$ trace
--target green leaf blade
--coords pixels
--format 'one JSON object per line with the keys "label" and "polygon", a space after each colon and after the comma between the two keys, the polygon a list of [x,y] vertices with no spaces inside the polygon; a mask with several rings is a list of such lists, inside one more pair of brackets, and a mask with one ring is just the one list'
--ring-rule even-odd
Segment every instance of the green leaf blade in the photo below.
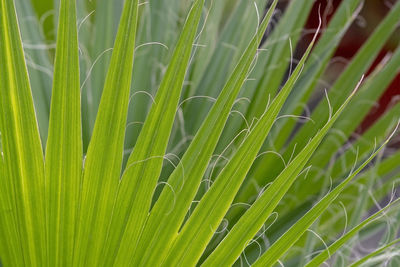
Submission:
{"label": "green leaf blade", "polygon": [[110,227],[110,236],[106,249],[110,264],[114,264],[118,266],[135,264],[140,258],[136,257],[135,251],[151,205],[152,196],[161,172],[164,156],[168,143],[184,80],[192,51],[192,45],[195,39],[205,0],[196,0],[193,4],[186,21],[172,57],[146,120],[143,126],[135,146],[129,158],[120,184]]}
{"label": "green leaf blade", "polygon": [[87,115],[87,120],[86,129],[83,129],[84,136],[83,137],[85,141],[89,141],[94,126],[104,84],[108,69],[110,64],[111,54],[110,50],[113,46],[115,39],[117,22],[116,17],[117,13],[116,10],[123,1],[117,0],[113,1],[103,0],[98,0],[93,15],[94,16],[93,27],[93,35],[91,36],[87,33],[84,35],[92,38],[91,42],[89,42],[89,52],[92,59],[97,60],[93,67],[87,85],[90,81],[90,86],[86,86],[81,90],[87,99]]}
{"label": "green leaf blade", "polygon": [[124,137],[129,97],[137,23],[138,0],[127,0],[125,4],[118,31],[104,88],[92,137],[85,160],[79,214],[77,225],[78,226],[74,254],[74,266],[98,265],[101,258],[101,253],[106,239],[109,222],[112,214],[113,204],[119,182],[122,163]]}
{"label": "green leaf blade", "polygon": [[[333,54],[342,37],[355,19],[357,14],[357,6],[360,2],[360,0],[343,1],[316,44],[310,56],[310,60],[306,63],[304,71],[295,86],[293,92],[284,106],[282,113],[286,114],[301,115],[303,111],[304,107],[301,103],[307,103],[319,79],[328,65]],[[278,152],[283,148],[296,124],[296,120],[278,121],[273,132],[273,141],[274,147]],[[266,159],[260,161],[253,172],[256,180],[260,182],[266,169],[273,169],[273,164]],[[244,196],[242,198],[247,200]]]}
{"label": "green leaf blade", "polygon": [[[357,53],[354,58],[336,81],[330,90],[328,95],[331,100],[332,108],[336,108],[342,104],[347,94],[354,88],[361,76],[365,73],[377,54],[395,29],[400,17],[400,2],[397,2],[390,11],[371,36]],[[310,133],[315,133],[323,124],[327,117],[326,108],[326,103],[320,102],[313,112],[311,117],[315,122],[315,124],[308,123],[301,128],[291,142],[285,153],[285,157],[289,157],[295,143],[299,149],[303,147]]]}
{"label": "green leaf blade", "polygon": [[32,4],[28,1],[20,0],[16,0],[15,5],[18,17],[24,49],[25,55],[32,92],[39,129],[42,143],[44,145],[46,144],[49,122],[50,104],[50,100],[52,85],[52,64],[50,63],[49,50],[37,49],[41,46],[46,46],[46,42],[45,38],[40,30],[41,25],[39,20],[35,16]]}
{"label": "green leaf blade", "polygon": [[29,266],[44,266],[46,258],[46,224],[43,220],[45,213],[44,191],[45,187],[43,154],[33,103],[18,24],[13,1],[1,0],[0,5],[1,16],[0,21],[0,75],[1,79],[0,88],[0,108],[2,141],[6,178],[12,201],[12,207],[15,211],[14,221],[18,230],[19,242],[22,252],[19,259],[14,260]]}
{"label": "green leaf blade", "polygon": [[1,154],[0,159],[0,263],[6,266],[16,265],[15,266],[23,264],[23,258],[19,256],[22,255],[19,236],[17,226],[15,219],[15,213],[12,208],[13,203],[11,201],[11,189],[7,178],[5,173],[5,169],[3,160],[3,156]]}
{"label": "green leaf blade", "polygon": [[350,267],[354,267],[361,266],[369,260],[373,259],[373,257],[375,257],[387,251],[387,249],[388,249],[393,246],[400,242],[400,238],[398,238],[379,248],[365,256],[355,262],[350,265]]}
{"label": "green leaf blade", "polygon": [[331,257],[337,251],[341,248],[358,233],[365,227],[372,222],[382,216],[382,214],[386,211],[391,207],[395,206],[400,201],[396,200],[378,211],[364,220],[341,237],[328,247],[306,264],[305,267],[319,266]]}
{"label": "green leaf blade", "polygon": [[[155,266],[160,264],[172,243],[199,187],[203,176],[216,145],[229,115],[229,112],[247,76],[258,47],[259,42],[260,42],[274,11],[277,1],[274,1],[259,28],[258,33],[253,38],[222,91],[219,97],[206,118],[178,166],[170,176],[167,183],[172,188],[166,188],[161,194],[151,212],[142,236],[141,243],[142,247],[138,249],[137,255],[143,255],[139,265],[148,265]],[[190,173],[190,179],[185,179],[185,173]],[[194,156],[198,159],[195,161],[191,160]],[[175,193],[172,196],[170,189]],[[173,208],[170,207],[173,202]]]}
{"label": "green leaf blade", "polygon": [[[313,157],[310,162],[315,170],[324,169],[334,154],[338,150],[357,128],[373,106],[384,92],[387,87],[397,74],[400,69],[400,48],[397,48],[391,59],[387,62],[385,66],[379,67],[377,71],[373,75],[369,76],[360,88],[358,94],[354,97],[354,101],[349,104],[343,112],[343,116],[337,121],[333,127],[336,131],[328,135],[321,145],[317,153]],[[375,139],[380,142],[385,139],[387,134],[386,129],[393,129],[389,124],[397,123],[392,119],[399,113],[397,107],[384,114],[361,136],[354,142],[353,147],[357,146],[360,158],[365,158],[370,151]],[[344,174],[342,169],[346,166],[344,172],[350,169],[355,157],[354,153],[349,150],[339,157],[332,170],[332,175],[339,178]],[[319,180],[313,184],[312,190],[308,189],[306,184],[301,185],[295,189],[298,190],[296,203],[303,201],[307,198],[307,194],[316,193],[323,189],[323,181]],[[309,178],[313,181],[318,172],[310,171]],[[342,138],[338,140],[336,132],[340,131]]]}
{"label": "green leaf blade", "polygon": [[203,266],[211,266],[220,264],[228,259],[228,254],[231,257],[230,260],[233,264],[240,255],[242,248],[246,247],[248,241],[251,240],[263,225],[299,175],[310,158],[318,146],[351,99],[354,94],[354,92],[332,117],[307,145],[281,173],[244,214],[225,238],[205,262]]}
{"label": "green leaf blade", "polygon": [[209,191],[205,194],[189,219],[184,225],[171,250],[164,264],[167,265],[174,265],[178,264],[187,265],[193,265],[200,257],[207,244],[228,210],[233,199],[240,187],[257,154],[269,132],[284,102],[298,77],[316,39],[313,40],[294,71],[291,77],[254,127],[250,132],[238,150],[216,179]]}
{"label": "green leaf blade", "polygon": [[73,257],[75,225],[78,202],[82,168],[82,140],[79,71],[78,41],[76,23],[76,0],[61,0],[60,9],[58,34],[52,95],[48,138],[46,147],[45,166],[45,172],[47,188],[48,214],[48,247],[52,248],[49,252],[49,266],[71,266]]}
{"label": "green leaf blade", "polygon": [[378,154],[388,142],[390,139],[389,137],[382,146],[378,149],[376,151],[342,182],[330,192],[326,195],[285,233],[252,265],[257,267],[268,266],[275,264],[286,251],[290,249],[303,234],[339,195],[345,188]]}

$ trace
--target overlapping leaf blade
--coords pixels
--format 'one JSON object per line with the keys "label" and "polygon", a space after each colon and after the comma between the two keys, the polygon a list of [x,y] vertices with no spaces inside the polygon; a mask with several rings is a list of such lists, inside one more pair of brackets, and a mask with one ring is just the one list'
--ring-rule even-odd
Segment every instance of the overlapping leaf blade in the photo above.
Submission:
{"label": "overlapping leaf blade", "polygon": [[186,1],[173,0],[167,1],[149,1],[145,2],[140,6],[141,16],[138,35],[138,43],[132,82],[131,102],[128,113],[128,121],[134,124],[128,124],[127,129],[127,136],[131,137],[125,140],[126,148],[131,149],[136,142],[141,130],[141,123],[144,122],[151,106],[152,102],[148,95],[138,92],[145,92],[151,95],[155,95],[172,55],[173,48],[178,38],[181,27],[178,23],[179,19],[184,19],[179,14],[179,8],[184,9],[186,14],[186,8],[190,3]]}
{"label": "overlapping leaf blade", "polygon": [[48,205],[47,213],[48,217],[48,247],[52,248],[49,252],[49,258],[48,265],[53,266],[72,266],[76,216],[78,203],[82,169],[82,139],[79,70],[78,41],[76,23],[76,0],[61,0],[60,9],[58,34],[51,104],[49,128],[45,159],[45,174],[47,187],[46,198]]}
{"label": "overlapping leaf blade", "polygon": [[[367,261],[372,259],[380,254],[385,252],[391,247],[400,242],[400,238],[398,238],[379,248],[372,252],[355,262],[350,265],[350,267],[354,267],[361,266],[362,264],[367,262]],[[378,260],[379,263],[382,260]]]}
{"label": "overlapping leaf blade", "polygon": [[[154,266],[161,262],[164,255],[168,252],[167,248],[172,244],[196,193],[209,161],[217,143],[229,114],[230,110],[247,76],[259,44],[274,11],[277,1],[274,2],[260,26],[257,33],[252,40],[226,84],[215,104],[193,140],[178,166],[170,176],[167,183],[172,188],[165,188],[152,210],[143,233],[140,245],[142,245],[136,255],[142,255],[140,265],[147,264]],[[186,179],[186,174],[190,174],[190,179]],[[194,156],[197,160],[193,161]]]}
{"label": "overlapping leaf blade", "polygon": [[[332,108],[337,108],[344,101],[344,97],[357,83],[359,79],[367,70],[369,66],[373,61],[375,56],[377,55],[387,39],[395,28],[396,21],[398,21],[399,11],[399,4],[398,2],[393,10],[388,14],[375,31],[359,51],[331,88],[330,88],[328,96],[331,101]],[[307,136],[316,132],[323,124],[327,117],[327,105],[326,101],[321,101],[312,113],[311,118],[313,122],[309,122],[302,127],[291,140],[290,145],[285,148],[283,155],[286,161],[290,157],[295,145],[297,150],[302,148],[306,142]],[[263,178],[262,174],[268,169],[273,170],[277,160],[266,159],[257,166],[256,175],[258,182]],[[283,145],[287,139],[280,140],[279,136],[277,141],[278,147],[280,150],[279,144]],[[333,150],[327,150],[332,155],[335,151]],[[281,135],[283,139],[285,134]],[[284,131],[288,131],[285,127]]]}
{"label": "overlapping leaf blade", "polygon": [[304,167],[320,143],[339,116],[352,97],[352,94],[333,116],[308,144],[282,172],[245,213],[235,225],[225,239],[220,243],[216,249],[205,262],[205,266],[212,266],[226,261],[230,255],[232,263],[240,256],[241,251],[260,229],[289,189],[293,183],[303,170]]}
{"label": "overlapping leaf blade", "polygon": [[330,258],[334,253],[344,246],[347,242],[353,238],[366,226],[383,215],[388,209],[396,205],[399,201],[397,200],[383,208],[379,210],[356,226],[349,231],[320,253],[305,265],[305,267],[319,266],[324,262]]}
{"label": "overlapping leaf blade", "polygon": [[183,227],[169,254],[169,256],[164,264],[169,265],[174,265],[178,264],[187,265],[193,265],[200,257],[207,244],[229,208],[231,203],[253,162],[256,157],[258,152],[269,132],[285,100],[289,94],[297,78],[300,73],[315,40],[315,38],[303,56],[299,64],[291,77],[271,104],[256,124],[253,129],[249,129],[248,135],[238,150],[216,179],[212,187],[205,194],[193,213]]}
{"label": "overlapping leaf blade", "polygon": [[[400,113],[400,104],[398,104],[385,114],[367,131],[355,142],[353,144],[354,149],[350,149],[336,159],[333,169],[325,173],[333,178],[333,180],[342,179],[350,172],[355,162],[358,158],[362,160],[367,158],[372,149],[374,149],[375,142],[380,143],[384,141],[389,131],[393,130],[394,127],[398,121],[397,118]],[[313,188],[302,187],[308,189],[304,191],[297,191],[297,195],[304,200],[301,203],[289,201],[283,210],[284,216],[286,217],[294,216],[302,212],[302,208],[300,208],[305,201],[309,201],[312,203],[318,196],[317,192],[319,191]],[[347,200],[343,200],[346,206],[350,208],[354,203]],[[390,168],[386,171],[381,171],[382,175],[386,175],[394,169]],[[365,185],[368,181],[365,179],[360,179],[359,183]],[[325,226],[321,229],[331,229],[332,225],[324,221],[323,224],[327,223],[331,226]],[[317,181],[312,184],[320,185],[322,181]],[[386,188],[385,195],[390,189],[391,188]],[[348,193],[351,195],[360,193]],[[368,205],[369,209],[372,205]],[[291,213],[287,211],[291,209]],[[391,167],[393,164],[389,164]]]}
{"label": "overlapping leaf blade", "polygon": [[50,62],[48,51],[44,48],[52,46],[47,45],[41,29],[40,21],[36,17],[32,5],[30,1],[16,0],[15,5],[18,17],[28,71],[36,113],[36,117],[38,122],[42,144],[46,144],[49,123],[50,101],[52,82],[52,66]]}
{"label": "overlapping leaf blade", "polygon": [[344,189],[356,176],[360,172],[376,157],[381,150],[388,142],[390,139],[389,137],[382,146],[378,149],[365,161],[341,183],[325,196],[284,234],[254,263],[254,266],[270,266],[274,264],[278,261],[280,257],[286,253],[313,223],[328,207],[338,196]]}
{"label": "overlapping leaf blade", "polygon": [[[328,65],[331,58],[342,38],[358,15],[360,10],[360,0],[343,1],[335,12],[328,25],[323,31],[317,43],[310,56],[310,60],[306,64],[303,74],[299,79],[291,95],[283,108],[284,115],[285,114],[301,115],[304,109],[303,103],[307,103],[319,79]],[[289,136],[296,124],[296,120],[279,121],[275,127],[273,142],[275,148],[279,150],[283,147]],[[264,162],[260,162],[261,167]]]}
{"label": "overlapping leaf blade", "polygon": [[[32,266],[43,266],[46,262],[46,224],[42,219],[46,217],[45,212],[44,192],[45,188],[43,156],[31,92],[17,20],[13,1],[1,0],[0,5],[0,80],[0,111],[1,121],[0,129],[2,136],[2,144],[6,178],[2,181],[6,184],[7,195],[12,202],[10,203],[15,212],[13,216],[14,221],[9,223],[15,223],[17,231],[14,242],[10,241],[12,245],[18,245],[22,247],[11,249],[20,253],[18,259],[13,259],[14,263]],[[15,234],[13,226],[11,230]]]}
{"label": "overlapping leaf blade", "polygon": [[[400,69],[400,47],[395,52],[390,60],[383,66],[378,68],[377,73],[369,77],[359,91],[354,100],[344,111],[344,116],[334,125],[334,131],[324,141],[321,145],[318,152],[314,155],[310,162],[315,170],[310,172],[310,179],[314,181],[318,173],[328,164],[335,152],[339,150],[343,144],[357,128],[361,123],[364,118],[396,75]],[[375,137],[379,143],[385,137],[386,133],[384,129],[387,129],[396,113],[393,109],[390,116],[385,116],[387,119],[383,121],[381,120],[373,125],[375,131],[365,133],[365,136],[361,136],[357,142],[352,146],[360,149],[359,156],[365,156],[371,149]],[[313,191],[305,190],[306,185],[301,185],[295,189],[299,191],[298,196],[298,201],[303,200],[305,196],[302,192],[313,193],[320,191],[323,186],[323,181],[316,181],[313,185]],[[350,150],[338,160],[334,167],[335,171],[341,167],[344,160],[350,166],[355,157]],[[338,138],[337,131],[341,132]],[[341,177],[334,174],[335,177]],[[384,119],[383,115],[380,119]]]}
{"label": "overlapping leaf blade", "polygon": [[[310,60],[306,63],[305,68],[297,83],[295,84],[295,88],[283,107],[282,114],[286,114],[300,115],[303,111],[304,107],[301,103],[306,103],[312,92],[318,80],[323,73],[328,64],[330,59],[342,37],[356,16],[353,12],[361,0],[352,0],[343,2],[334,15],[330,23],[322,34],[310,56]],[[270,139],[274,149],[279,153],[286,143],[293,129],[296,124],[296,120],[290,118],[277,121],[271,133]],[[254,176],[255,181],[262,185],[268,182],[263,180],[267,169],[270,174],[278,174],[282,170],[276,166],[282,166],[274,159],[267,157],[261,157],[251,171],[251,176]],[[236,201],[246,201],[256,192],[247,185],[241,191]]]}
{"label": "overlapping leaf blade", "polygon": [[387,131],[392,129],[396,125],[400,111],[400,104],[396,104],[386,112],[366,131],[351,145],[355,149],[350,149],[346,151],[346,152],[339,156],[337,161],[332,168],[331,174],[335,177],[344,176],[352,167],[355,155],[354,154],[358,155],[359,158],[365,158],[368,153],[372,150],[375,142],[382,142],[387,134]]}
{"label": "overlapping leaf blade", "polygon": [[[259,22],[257,18],[259,11],[265,9],[268,1],[264,0],[258,0],[253,2],[243,1],[239,1],[235,6],[233,11],[228,20],[225,24],[215,48],[212,52],[211,58],[207,65],[207,71],[197,73],[198,77],[194,78],[190,90],[186,96],[190,97],[194,95],[217,97],[219,92],[217,90],[222,88],[231,70],[235,67],[235,63],[242,54],[252,37]],[[186,119],[185,128],[190,136],[198,130],[211,106],[209,102],[199,101],[189,101],[186,105],[184,114]],[[241,31],[235,30],[240,27]]]}
{"label": "overlapping leaf blade", "polygon": [[138,0],[127,0],[125,4],[115,43],[107,76],[92,137],[84,163],[84,167],[81,197],[77,223],[77,231],[74,255],[74,266],[97,265],[101,259],[100,254],[107,236],[108,225],[112,215],[113,205],[119,182],[122,161],[124,137],[130,89],[137,22]]}
{"label": "overlapping leaf blade", "polygon": [[204,3],[204,0],[196,0],[193,4],[186,21],[172,57],[154,101],[148,116],[143,126],[133,151],[129,158],[120,184],[110,227],[110,233],[106,250],[106,260],[112,262],[118,266],[130,265],[132,261],[136,259],[135,251],[149,211],[154,190],[161,172],[164,157],[171,131],[183,84],[192,51],[192,44],[195,39]]}
{"label": "overlapping leaf blade", "polygon": [[[348,92],[354,88],[361,76],[365,73],[377,54],[395,29],[400,17],[400,2],[397,2],[390,11],[371,36],[355,56],[344,71],[336,81],[334,85],[330,88],[329,95],[332,108],[336,108],[342,104]],[[327,107],[326,102],[322,101],[318,105],[313,112],[311,117],[315,122],[315,124],[309,123],[303,126],[293,139],[285,154],[285,158],[289,158],[295,144],[297,144],[298,149],[302,148],[306,142],[307,136],[317,131],[326,119],[328,115],[326,111]]]}
{"label": "overlapping leaf blade", "polygon": [[[336,81],[328,95],[333,109],[337,108],[343,101],[345,95],[357,82],[361,76],[372,62],[371,55],[375,56],[379,51],[389,37],[392,31],[396,28],[396,24],[400,10],[400,3],[397,2],[393,7],[390,12],[363,46],[348,66]],[[323,124],[327,117],[327,105],[326,101],[321,101],[316,108],[311,117],[312,122],[309,122],[298,131],[296,133],[294,137],[284,151],[283,156],[286,161],[290,158],[295,148],[298,150],[304,146],[309,135],[315,133]],[[261,187],[270,181],[261,181],[267,171],[272,174],[281,169],[281,165],[278,165],[276,160],[270,158],[257,165],[257,182]],[[249,192],[243,192],[244,197],[239,201],[247,201],[254,191],[251,187]],[[327,150],[324,156],[329,155],[329,159],[336,151],[335,149]],[[296,213],[302,210],[297,208],[291,211]],[[303,205],[304,201],[296,204]],[[287,218],[295,216],[293,213]],[[356,124],[351,124],[353,128]],[[354,108],[357,110],[357,104]]]}
{"label": "overlapping leaf blade", "polygon": [[92,70],[85,85],[82,89],[83,98],[87,101],[86,117],[86,124],[84,130],[84,141],[90,140],[90,135],[93,129],[104,85],[105,79],[110,63],[113,45],[115,40],[117,21],[117,10],[122,3],[122,1],[116,1],[101,0],[96,3],[93,15],[93,34],[90,35],[91,32],[86,32],[84,37],[91,38],[89,44],[90,46],[85,49],[89,49],[90,56],[92,60]]}
{"label": "overlapping leaf blade", "polygon": [[0,264],[7,265],[19,265],[23,264],[23,258],[19,256],[22,254],[20,243],[20,239],[18,234],[17,225],[15,221],[15,212],[13,212],[11,198],[11,189],[7,182],[9,182],[6,177],[4,164],[3,159],[3,154],[0,157],[0,256]]}
{"label": "overlapping leaf blade", "polygon": [[[251,96],[252,102],[246,113],[246,118],[251,119],[259,116],[264,112],[263,108],[267,103],[269,95],[275,95],[278,90],[287,69],[291,63],[294,46],[298,42],[304,25],[313,5],[312,1],[295,0],[290,3],[282,19],[277,26],[264,46],[269,50],[270,50],[271,56],[266,58],[260,63],[262,67],[257,68],[258,72],[255,76],[260,79],[254,92],[254,95]],[[264,73],[262,66],[269,69],[268,72]]]}

